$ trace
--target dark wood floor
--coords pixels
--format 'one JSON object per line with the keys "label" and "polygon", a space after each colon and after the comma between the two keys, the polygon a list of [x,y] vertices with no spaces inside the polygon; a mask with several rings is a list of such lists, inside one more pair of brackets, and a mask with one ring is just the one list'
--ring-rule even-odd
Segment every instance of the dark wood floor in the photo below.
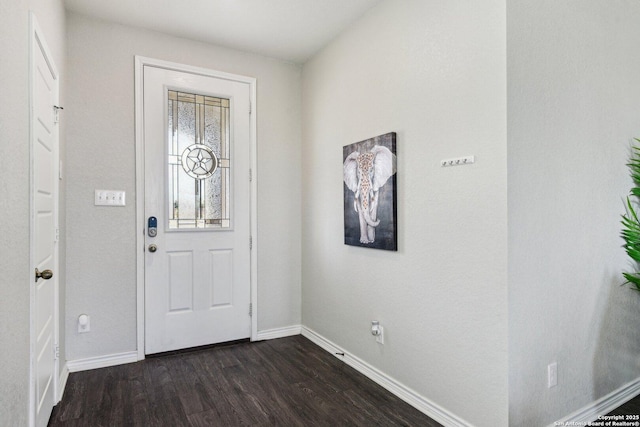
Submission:
{"label": "dark wood floor", "polygon": [[269,426],[441,426],[433,420],[399,399],[302,336],[284,338],[254,343],[242,343],[152,358],[136,363],[70,374],[62,401],[54,408],[49,426]]}
{"label": "dark wood floor", "polygon": [[[640,415],[640,396],[637,396],[614,410],[606,415]],[[633,421],[637,421],[634,417]]]}

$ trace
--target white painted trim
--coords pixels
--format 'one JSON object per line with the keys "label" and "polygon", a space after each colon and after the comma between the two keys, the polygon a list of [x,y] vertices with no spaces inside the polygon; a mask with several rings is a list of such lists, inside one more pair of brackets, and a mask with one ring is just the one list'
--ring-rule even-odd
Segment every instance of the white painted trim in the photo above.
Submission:
{"label": "white painted trim", "polygon": [[294,325],[286,327],[279,328],[275,328],[258,332],[255,341],[262,340],[266,340],[282,338],[291,336],[300,335],[302,329],[301,325]]}
{"label": "white painted trim", "polygon": [[438,422],[446,426],[465,427],[472,427],[472,424],[464,420],[420,395],[416,392],[357,357],[345,351],[332,342],[316,332],[305,326],[302,326],[301,331],[302,335],[358,371],[390,392]]}
{"label": "white painted trim", "polygon": [[640,377],[639,377],[595,401],[581,408],[567,416],[549,425],[551,427],[561,425],[585,425],[598,419],[599,416],[604,415],[610,412],[640,394]]}
{"label": "white painted trim", "polygon": [[[34,426],[36,422],[36,381],[35,374],[36,356],[35,303],[35,288],[33,284],[33,274],[35,262],[35,225],[34,194],[33,190],[34,182],[34,100],[35,66],[34,56],[37,49],[41,50],[55,82],[53,90],[54,96],[54,105],[59,104],[59,82],[60,78],[50,50],[35,14],[30,10],[29,15],[29,126],[29,228],[29,253],[29,268],[26,275],[26,283],[29,288],[29,302],[30,306],[29,325],[30,336],[29,351],[29,387],[28,418],[29,426]],[[59,275],[55,273],[53,278],[54,294],[54,306],[53,323],[54,347],[59,345],[59,317]],[[54,141],[53,164],[53,176],[59,176],[59,125],[55,124],[53,135]],[[59,390],[60,368],[61,358],[54,360],[53,385],[53,400],[55,405],[60,399]],[[53,189],[54,219],[54,228],[59,229],[59,184],[57,180]],[[54,273],[59,271],[59,240],[54,243],[53,264]]]}
{"label": "white painted trim", "polygon": [[143,112],[142,108],[143,104],[143,68],[144,62],[142,57],[135,56],[135,74],[134,78],[135,96],[135,147],[136,169],[136,267],[137,335],[137,359],[142,361],[145,357],[145,302],[144,297],[145,293],[144,286],[144,246],[145,242],[144,231],[144,202],[145,198],[144,189],[144,178],[145,174],[144,163],[144,143]]}
{"label": "white painted trim", "polygon": [[258,247],[257,210],[257,181],[258,171],[257,156],[257,80],[253,78],[249,81],[250,87],[251,115],[250,113],[250,156],[252,175],[252,179],[250,183],[250,230],[252,242],[252,247],[250,253],[250,280],[252,313],[251,324],[251,341],[256,340],[258,335],[258,314],[259,310],[258,299]]}
{"label": "white painted trim", "polygon": [[252,245],[250,267],[250,280],[252,312],[251,327],[251,341],[257,340],[258,334],[257,318],[258,314],[258,265],[257,261],[258,245],[257,220],[257,149],[256,78],[233,74],[161,60],[135,55],[135,114],[136,186],[136,258],[137,272],[136,276],[137,288],[137,359],[141,360],[145,358],[144,344],[145,340],[145,328],[144,321],[145,315],[144,292],[144,229],[145,225],[144,208],[144,179],[145,175],[144,164],[144,129],[142,125],[143,121],[143,81],[145,65],[245,83],[249,84],[251,108],[250,123],[250,150],[252,174],[252,179],[250,187],[250,227],[252,238]]}
{"label": "white painted trim", "polygon": [[67,366],[70,373],[77,372],[125,364],[136,362],[138,361],[138,351],[132,351],[130,352],[126,352],[101,356],[93,357],[82,359],[67,361]]}
{"label": "white painted trim", "polygon": [[70,373],[67,364],[65,363],[62,368],[61,371],[59,378],[57,392],[58,399],[57,400],[58,404],[60,402],[63,396],[67,381],[68,381],[69,373]]}

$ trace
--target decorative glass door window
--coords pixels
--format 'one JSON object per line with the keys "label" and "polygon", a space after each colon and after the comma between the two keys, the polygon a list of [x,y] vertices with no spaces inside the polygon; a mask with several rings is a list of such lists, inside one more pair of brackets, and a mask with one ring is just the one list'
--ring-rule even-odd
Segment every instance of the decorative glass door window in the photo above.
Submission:
{"label": "decorative glass door window", "polygon": [[198,229],[230,229],[230,158],[229,99],[220,98],[168,90],[168,192],[169,230]]}

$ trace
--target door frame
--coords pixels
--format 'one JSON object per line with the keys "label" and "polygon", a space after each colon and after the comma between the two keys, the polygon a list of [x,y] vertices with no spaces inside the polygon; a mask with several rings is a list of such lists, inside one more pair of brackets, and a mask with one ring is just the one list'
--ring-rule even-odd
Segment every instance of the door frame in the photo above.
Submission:
{"label": "door frame", "polygon": [[[59,86],[60,76],[55,65],[51,52],[34,13],[29,12],[30,32],[29,55],[29,191],[29,207],[30,215],[29,222],[30,232],[29,243],[30,247],[28,280],[30,305],[29,328],[30,337],[29,394],[29,425],[33,426],[36,422],[37,401],[36,378],[35,366],[37,357],[36,350],[36,308],[34,278],[35,252],[35,206],[34,202],[35,168],[35,118],[34,114],[35,102],[35,56],[39,50],[43,54],[55,82],[53,90],[54,96],[53,106],[59,104]],[[59,184],[60,168],[59,127],[57,123],[52,131],[54,140],[53,161],[53,176],[58,177],[53,188],[54,225],[56,233],[53,252],[53,268],[54,274],[52,278],[54,289],[53,335],[55,354],[50,355],[54,358],[54,368],[52,384],[54,405],[60,401],[63,392],[64,382],[60,377],[61,370],[59,352],[60,326],[59,275]]]}
{"label": "door frame", "polygon": [[137,307],[137,358],[142,361],[145,357],[145,270],[145,209],[144,131],[143,103],[144,97],[144,66],[150,66],[249,84],[251,110],[250,115],[250,171],[246,171],[250,178],[250,233],[251,237],[250,260],[250,301],[252,309],[251,324],[251,342],[257,338],[257,321],[258,305],[257,292],[258,288],[257,269],[257,158],[256,82],[256,78],[244,76],[135,55],[135,140],[136,162],[136,223]]}

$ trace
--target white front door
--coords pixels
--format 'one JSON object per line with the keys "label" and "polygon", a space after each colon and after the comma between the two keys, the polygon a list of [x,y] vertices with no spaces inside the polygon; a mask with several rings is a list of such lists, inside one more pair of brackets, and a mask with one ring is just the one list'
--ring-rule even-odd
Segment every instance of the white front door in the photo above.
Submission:
{"label": "white front door", "polygon": [[32,87],[31,146],[33,159],[32,170],[32,195],[31,208],[33,236],[32,241],[32,277],[30,285],[34,288],[32,295],[32,369],[33,404],[32,409],[35,413],[35,426],[46,426],[56,399],[55,392],[57,323],[55,306],[57,298],[57,265],[56,246],[58,179],[58,127],[55,119],[58,90],[57,74],[50,58],[39,30],[34,30],[32,45]]}
{"label": "white front door", "polygon": [[153,66],[144,65],[143,84],[145,254],[145,353],[149,354],[246,338],[251,336],[250,297],[250,86],[246,83]]}

